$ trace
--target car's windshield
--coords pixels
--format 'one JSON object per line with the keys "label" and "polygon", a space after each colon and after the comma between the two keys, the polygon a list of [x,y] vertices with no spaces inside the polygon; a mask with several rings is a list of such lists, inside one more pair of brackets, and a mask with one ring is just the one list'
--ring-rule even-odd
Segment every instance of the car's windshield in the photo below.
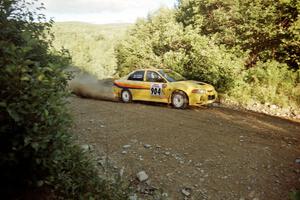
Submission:
{"label": "car's windshield", "polygon": [[159,70],[160,74],[164,77],[170,82],[172,82],[183,81],[187,79],[185,78],[179,74],[171,70]]}

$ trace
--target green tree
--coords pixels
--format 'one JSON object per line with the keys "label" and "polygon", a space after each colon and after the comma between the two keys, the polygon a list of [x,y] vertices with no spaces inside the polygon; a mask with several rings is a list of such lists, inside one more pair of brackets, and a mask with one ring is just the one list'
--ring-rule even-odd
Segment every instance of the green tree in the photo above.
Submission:
{"label": "green tree", "polygon": [[[183,36],[183,27],[175,21],[175,14],[173,10],[169,9],[162,8],[146,19],[139,20],[135,25],[128,33],[126,39],[122,41],[117,45],[116,49],[117,67],[117,71],[121,76],[126,74],[134,69],[139,68],[144,68],[155,67],[162,68],[166,58],[168,61],[168,56],[166,57],[163,55],[167,54],[171,56],[173,50],[176,51],[180,50],[180,41]],[[180,63],[180,57],[179,60],[177,59]]]}
{"label": "green tree", "polygon": [[116,55],[118,62],[118,71],[120,75],[124,75],[136,68],[145,68],[149,67],[164,68],[170,68],[186,76],[187,78],[205,81],[213,84],[220,89],[223,90],[232,86],[234,78],[239,70],[239,66],[243,65],[237,57],[226,52],[226,49],[216,45],[214,41],[205,36],[199,34],[194,29],[188,28],[183,28],[182,24],[176,22],[175,11],[168,9],[161,9],[145,20],[139,21],[133,29],[129,33],[128,38],[120,43],[116,50]]}
{"label": "green tree", "polygon": [[265,1],[261,0],[227,0],[223,1],[219,0],[183,0],[179,2],[177,16],[177,20],[187,26],[192,26],[199,34],[208,36],[215,39],[219,44],[223,44],[239,53],[240,50],[248,52],[249,56],[245,63],[246,67],[251,67],[255,65],[257,61],[266,61],[269,59],[275,59],[281,62],[286,62],[292,69],[299,69],[299,41],[299,21],[298,17],[299,13],[299,1],[295,0],[280,0],[282,1],[269,0]]}
{"label": "green tree", "polygon": [[129,32],[127,37],[116,47],[117,69],[120,75],[126,74],[134,69],[150,67],[163,68],[170,68],[184,75],[188,78],[207,82],[213,84],[221,92],[238,102],[245,105],[250,102],[273,103],[285,107],[289,105],[296,109],[300,106],[299,91],[299,34],[299,2],[294,0],[283,0],[279,1],[271,0],[264,1],[260,0],[224,0],[179,0],[176,9],[161,9],[146,19],[138,22]]}

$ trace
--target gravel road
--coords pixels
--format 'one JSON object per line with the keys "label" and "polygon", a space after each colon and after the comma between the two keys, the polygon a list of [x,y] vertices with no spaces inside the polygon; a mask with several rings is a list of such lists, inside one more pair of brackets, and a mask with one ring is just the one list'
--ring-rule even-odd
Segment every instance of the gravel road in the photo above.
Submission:
{"label": "gravel road", "polygon": [[300,157],[300,123],[293,122],[283,119],[250,112],[242,112],[218,107],[181,110],[173,109],[165,105],[136,103],[128,104],[71,97],[69,107],[74,118],[73,131],[80,143],[92,145],[95,150],[101,152],[106,152],[119,168],[123,168],[128,177],[135,177],[138,172],[145,171],[149,177],[147,184],[154,185],[165,189],[171,199],[198,199],[229,200],[233,199],[270,200],[282,200],[287,199],[291,190],[300,189],[300,165],[295,164],[295,159]]}

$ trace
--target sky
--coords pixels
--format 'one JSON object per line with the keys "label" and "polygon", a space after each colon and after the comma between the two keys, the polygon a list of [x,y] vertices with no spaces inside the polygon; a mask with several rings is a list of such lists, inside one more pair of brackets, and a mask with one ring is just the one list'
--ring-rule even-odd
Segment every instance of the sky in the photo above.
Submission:
{"label": "sky", "polygon": [[122,23],[134,23],[137,18],[142,18],[147,17],[148,14],[153,12],[161,7],[174,7],[176,0],[41,0],[45,5],[46,9],[45,13],[47,17],[53,17],[54,21],[60,22],[65,21],[78,21],[99,24]]}

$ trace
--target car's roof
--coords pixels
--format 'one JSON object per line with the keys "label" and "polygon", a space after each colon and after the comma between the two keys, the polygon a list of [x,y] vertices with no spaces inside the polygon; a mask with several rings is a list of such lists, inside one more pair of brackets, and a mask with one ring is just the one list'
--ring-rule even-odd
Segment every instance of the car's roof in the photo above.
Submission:
{"label": "car's roof", "polygon": [[148,70],[157,71],[164,70],[168,70],[170,69],[166,69],[158,68],[160,69],[156,68],[145,68],[141,69],[137,69],[133,71],[139,71],[143,70],[144,71]]}
{"label": "car's roof", "polygon": [[133,70],[135,71],[139,71],[144,70],[142,71],[150,70],[157,71],[160,69],[154,68],[141,68]]}

